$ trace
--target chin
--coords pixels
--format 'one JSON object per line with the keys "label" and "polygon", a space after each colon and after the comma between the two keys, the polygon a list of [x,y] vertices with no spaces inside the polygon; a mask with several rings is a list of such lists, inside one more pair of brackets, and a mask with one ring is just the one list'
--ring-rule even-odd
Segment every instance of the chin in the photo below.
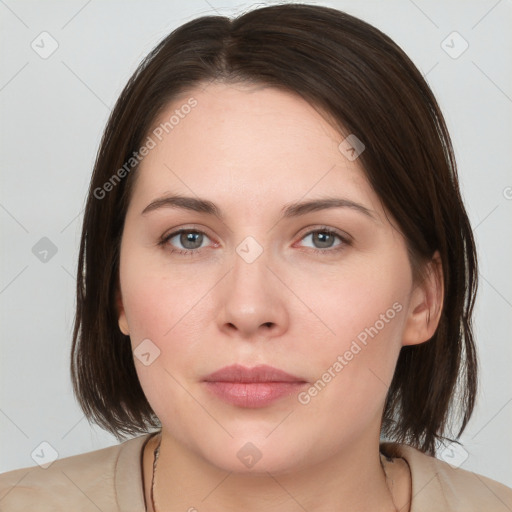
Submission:
{"label": "chin", "polygon": [[204,450],[202,455],[207,462],[225,471],[243,475],[259,475],[268,477],[268,473],[275,474],[291,472],[300,468],[306,459],[305,454],[298,453],[297,446],[302,443],[295,443],[289,438],[290,442],[289,446],[276,439],[272,442],[264,437],[250,439],[245,435],[244,437],[231,439],[227,444],[216,444],[212,451],[209,446],[205,454]]}

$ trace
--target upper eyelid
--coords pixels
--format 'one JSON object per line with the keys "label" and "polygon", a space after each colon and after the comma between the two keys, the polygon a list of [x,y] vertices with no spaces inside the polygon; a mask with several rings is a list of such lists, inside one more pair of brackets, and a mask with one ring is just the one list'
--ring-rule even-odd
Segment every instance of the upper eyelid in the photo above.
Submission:
{"label": "upper eyelid", "polygon": [[212,240],[212,236],[209,235],[208,232],[201,228],[189,227],[182,227],[180,228],[171,230],[163,235],[162,235],[161,239],[163,240],[167,240],[174,237],[175,236],[180,234],[183,232],[195,232],[200,233],[205,235]]}
{"label": "upper eyelid", "polygon": [[299,231],[296,236],[303,232],[302,237],[315,232],[330,232],[339,236],[343,238],[351,239],[352,238],[349,234],[344,231],[337,228],[332,227],[324,225],[319,225],[316,227],[308,227],[303,230]]}

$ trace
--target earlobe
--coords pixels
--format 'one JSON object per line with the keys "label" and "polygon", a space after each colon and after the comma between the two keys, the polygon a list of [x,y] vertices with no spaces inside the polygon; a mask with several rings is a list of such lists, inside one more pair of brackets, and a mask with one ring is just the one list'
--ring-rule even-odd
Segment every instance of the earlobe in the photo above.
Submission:
{"label": "earlobe", "polygon": [[422,343],[431,339],[438,327],[443,307],[444,289],[444,279],[441,259],[438,251],[436,251],[433,256],[431,261],[427,264],[425,279],[415,287],[412,293],[402,341],[402,345],[413,345]]}
{"label": "earlobe", "polygon": [[125,335],[129,335],[129,329],[124,308],[121,295],[119,288],[116,293],[116,304],[118,316],[118,324],[121,331]]}

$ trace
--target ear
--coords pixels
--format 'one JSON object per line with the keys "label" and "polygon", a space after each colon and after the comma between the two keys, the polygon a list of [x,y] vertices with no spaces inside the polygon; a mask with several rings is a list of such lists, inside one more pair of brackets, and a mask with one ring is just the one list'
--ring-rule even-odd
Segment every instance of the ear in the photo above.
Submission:
{"label": "ear", "polygon": [[118,315],[118,324],[121,331],[124,335],[129,335],[129,329],[127,321],[123,303],[121,293],[118,286],[116,293],[116,307]]}
{"label": "ear", "polygon": [[433,256],[431,261],[427,263],[426,276],[424,280],[416,286],[411,295],[403,336],[402,345],[413,345],[422,343],[428,341],[434,334],[438,326],[443,306],[444,290],[444,279],[441,259],[438,251],[436,251]]}

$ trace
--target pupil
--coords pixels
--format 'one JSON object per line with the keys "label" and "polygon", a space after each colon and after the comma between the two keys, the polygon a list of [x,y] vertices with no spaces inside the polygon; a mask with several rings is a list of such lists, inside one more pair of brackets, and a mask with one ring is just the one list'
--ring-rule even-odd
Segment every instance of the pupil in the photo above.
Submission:
{"label": "pupil", "polygon": [[332,246],[332,238],[333,238],[331,234],[324,232],[317,232],[316,235],[320,240],[319,243],[319,247],[323,248]]}
{"label": "pupil", "polygon": [[[200,247],[202,242],[202,234],[198,233],[194,233],[188,232],[190,233],[181,233],[180,241],[185,248],[190,249],[194,249]],[[199,241],[199,244],[196,243]]]}

